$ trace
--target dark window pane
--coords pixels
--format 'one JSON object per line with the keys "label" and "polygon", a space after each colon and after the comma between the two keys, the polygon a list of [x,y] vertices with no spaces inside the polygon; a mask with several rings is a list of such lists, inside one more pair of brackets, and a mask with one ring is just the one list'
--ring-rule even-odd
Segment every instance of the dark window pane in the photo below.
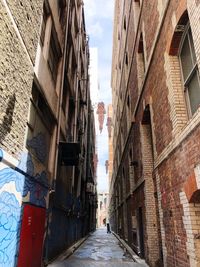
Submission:
{"label": "dark window pane", "polygon": [[193,60],[193,64],[197,63],[196,62],[196,54],[195,53],[193,39],[191,30],[190,28],[188,32],[189,36],[190,44],[191,48],[192,52],[191,50]]}
{"label": "dark window pane", "polygon": [[199,76],[197,71],[196,71],[193,76],[188,85],[188,91],[190,103],[191,111],[193,115],[196,110],[197,110],[200,104],[200,91]]}
{"label": "dark window pane", "polygon": [[180,54],[181,60],[183,73],[184,81],[186,80],[189,75],[191,71],[193,66],[190,50],[189,44],[187,36],[186,36],[181,52],[181,56]]}
{"label": "dark window pane", "polygon": [[52,74],[52,79],[53,77],[54,82],[56,82],[58,67],[60,56],[60,52],[59,45],[57,39],[55,30],[53,25],[53,27],[52,28],[50,42],[49,52],[49,56],[48,61],[50,69]]}
{"label": "dark window pane", "polygon": [[41,28],[41,33],[40,38],[42,46],[44,45],[44,41],[46,28],[46,25],[49,14],[50,16],[49,10],[47,6],[46,1],[43,6],[43,18]]}

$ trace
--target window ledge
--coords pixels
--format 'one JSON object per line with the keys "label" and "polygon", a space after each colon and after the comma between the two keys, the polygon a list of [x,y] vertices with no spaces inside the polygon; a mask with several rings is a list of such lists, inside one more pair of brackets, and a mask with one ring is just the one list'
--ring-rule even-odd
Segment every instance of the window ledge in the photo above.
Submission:
{"label": "window ledge", "polygon": [[182,130],[182,131],[177,134],[173,139],[164,149],[160,154],[155,160],[154,169],[156,169],[171,153],[187,138],[196,128],[196,127],[200,125],[200,107],[199,107],[191,119],[190,119]]}

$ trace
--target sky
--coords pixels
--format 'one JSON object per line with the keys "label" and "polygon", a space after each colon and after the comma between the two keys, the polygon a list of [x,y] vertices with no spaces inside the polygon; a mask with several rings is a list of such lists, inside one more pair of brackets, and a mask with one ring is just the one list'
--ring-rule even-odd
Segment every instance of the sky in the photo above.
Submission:
{"label": "sky", "polygon": [[[98,96],[99,102],[104,101],[106,108],[107,113],[107,105],[112,103],[110,82],[111,76],[112,47],[113,24],[114,6],[114,0],[84,0],[84,6],[86,26],[86,31],[89,36],[89,42],[90,48],[97,48],[98,54],[98,81],[99,87]],[[97,187],[99,192],[104,191],[108,191],[108,176],[106,173],[105,162],[108,158],[108,136],[106,124],[107,118],[107,114],[105,114],[104,125],[101,135],[98,129],[98,124],[96,128],[97,140],[98,163],[97,174],[97,181],[98,185]]]}

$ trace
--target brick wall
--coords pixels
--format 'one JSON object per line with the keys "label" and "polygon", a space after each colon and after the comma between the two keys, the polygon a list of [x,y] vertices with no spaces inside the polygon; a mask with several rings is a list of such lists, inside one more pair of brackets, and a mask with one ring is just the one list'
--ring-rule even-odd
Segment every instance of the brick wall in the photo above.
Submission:
{"label": "brick wall", "polygon": [[[192,0],[184,1],[157,1],[142,1],[139,9],[135,1],[131,6],[131,14],[137,14],[134,20],[130,17],[128,28],[131,34],[127,39],[127,47],[122,46],[123,52],[127,49],[129,58],[129,66],[126,70],[126,75],[122,72],[116,72],[121,83],[116,83],[115,90],[119,92],[123,89],[122,99],[118,102],[117,93],[113,103],[118,103],[118,112],[116,116],[118,122],[115,129],[114,143],[119,145],[119,159],[123,155],[127,155],[132,147],[132,160],[138,163],[131,171],[128,176],[134,174],[134,183],[130,182],[133,196],[133,213],[141,205],[145,217],[144,230],[146,253],[146,260],[155,255],[154,259],[149,260],[151,267],[156,257],[162,257],[157,251],[162,250],[163,260],[163,266],[176,266],[180,267],[199,266],[199,243],[196,239],[199,229],[196,222],[200,219],[199,214],[199,206],[195,203],[189,203],[185,194],[184,185],[188,178],[194,171],[195,166],[200,163],[199,135],[200,115],[199,109],[192,117],[188,116],[178,56],[170,52],[177,24],[187,7],[187,9],[193,36],[198,68],[200,67],[200,29],[199,25],[200,13],[199,1]],[[151,125],[153,145],[153,152],[152,175],[154,179],[148,191],[143,184],[143,175],[151,161],[145,157],[143,138],[144,132],[140,133],[140,125],[143,118],[144,107],[149,103],[151,110]],[[129,139],[129,145],[123,147],[124,139],[120,144],[118,134],[123,124],[124,117],[122,112],[126,105],[125,99],[128,94],[130,95],[130,103],[132,115],[133,126],[123,138],[128,138],[133,134],[133,138]],[[143,36],[145,70],[144,75],[141,75],[140,66],[138,58],[138,49],[141,32]],[[156,229],[158,233],[158,243],[152,246],[148,221],[155,220]],[[152,213],[151,213],[145,203],[153,204]],[[144,200],[138,201],[139,195],[143,194]],[[150,250],[157,247],[155,254]],[[121,166],[126,163],[122,157]],[[154,190],[157,198],[154,203]],[[117,172],[119,164],[115,166]],[[198,194],[198,202],[200,197]]]}
{"label": "brick wall", "polygon": [[29,54],[33,64],[34,64],[37,47],[39,39],[38,39],[40,31],[40,27],[42,19],[43,2],[42,0],[38,0],[20,1],[8,0],[7,3],[14,20],[26,47],[27,50]]}
{"label": "brick wall", "polygon": [[151,132],[151,127],[150,123],[145,125],[141,125],[141,130],[142,152],[143,172],[143,176],[145,180],[145,185],[144,189],[145,197],[144,201],[145,203],[146,228],[147,241],[146,242],[146,252],[148,263],[150,263],[150,266],[158,266],[159,256],[158,233],[156,208],[155,197],[154,192],[155,192],[152,173],[153,169],[153,152]]}
{"label": "brick wall", "polygon": [[[0,139],[1,147],[18,159],[19,153],[24,149],[24,141],[29,105],[29,99],[31,91],[33,76],[33,66],[29,56],[32,54],[32,59],[33,59],[36,51],[33,53],[27,53],[26,49],[29,51],[17,26],[16,21],[20,21],[22,13],[13,6],[17,5],[15,1],[9,1],[8,7],[5,1],[1,1],[0,6],[0,17],[1,23],[0,36],[0,92]],[[29,44],[32,47],[31,39],[37,44],[36,36],[31,34],[33,30],[28,31],[27,27],[23,27],[27,30],[27,36]],[[34,21],[40,21],[40,13],[37,14],[33,13]],[[33,1],[32,7],[37,10],[38,2]],[[26,10],[26,17],[29,16],[28,9],[24,9],[23,14]],[[39,31],[39,27],[37,23],[34,29]],[[34,24],[26,24],[33,29]],[[15,12],[16,17],[13,17],[11,12]],[[12,5],[12,10],[8,8]],[[23,7],[18,3],[21,7],[20,11]]]}
{"label": "brick wall", "polygon": [[197,266],[195,265],[189,264],[189,260],[191,261],[195,259],[194,252],[191,255],[191,245],[193,244],[194,234],[199,232],[199,228],[194,228],[197,232],[192,232],[192,224],[190,221],[191,216],[195,215],[195,222],[199,220],[199,215],[193,213],[193,207],[198,204],[189,204],[186,198],[184,190],[184,184],[186,180],[194,171],[194,167],[199,161],[200,140],[198,138],[200,132],[199,128],[191,134],[190,137],[183,141],[179,147],[171,154],[170,158],[166,159],[158,168],[160,181],[161,195],[162,196],[161,203],[163,214],[162,222],[165,229],[165,234],[164,243],[167,249],[167,263],[174,267],[176,261],[177,266]]}

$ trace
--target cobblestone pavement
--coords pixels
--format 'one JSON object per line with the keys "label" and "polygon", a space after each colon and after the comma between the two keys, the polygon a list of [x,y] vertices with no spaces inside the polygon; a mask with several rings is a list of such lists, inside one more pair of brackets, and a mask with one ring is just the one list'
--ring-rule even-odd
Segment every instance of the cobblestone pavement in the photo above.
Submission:
{"label": "cobblestone pavement", "polygon": [[62,261],[57,261],[47,266],[52,267],[123,267],[127,266],[132,267],[141,267],[145,265],[134,262],[132,258],[126,253],[124,254],[123,248],[120,247],[119,242],[112,234],[107,234],[106,229],[102,228],[97,230],[80,246],[78,250],[76,250],[74,254],[67,259]]}

